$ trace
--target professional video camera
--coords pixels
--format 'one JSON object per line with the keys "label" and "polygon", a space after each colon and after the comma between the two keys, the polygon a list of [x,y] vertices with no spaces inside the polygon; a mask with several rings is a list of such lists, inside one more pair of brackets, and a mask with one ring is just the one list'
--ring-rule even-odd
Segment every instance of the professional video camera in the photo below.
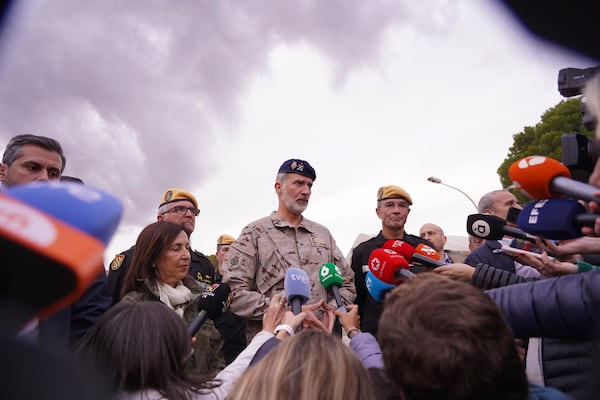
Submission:
{"label": "professional video camera", "polygon": [[[600,143],[580,133],[565,133],[561,135],[562,155],[562,163],[570,169],[573,179],[586,182],[588,179],[600,155]],[[558,74],[558,89],[561,95],[565,97],[571,97],[580,95],[588,80],[600,71],[600,65],[598,66],[582,69],[574,68],[565,68],[560,70]],[[594,131],[597,122],[587,110],[584,97],[582,99],[580,107],[583,126],[589,130]]]}

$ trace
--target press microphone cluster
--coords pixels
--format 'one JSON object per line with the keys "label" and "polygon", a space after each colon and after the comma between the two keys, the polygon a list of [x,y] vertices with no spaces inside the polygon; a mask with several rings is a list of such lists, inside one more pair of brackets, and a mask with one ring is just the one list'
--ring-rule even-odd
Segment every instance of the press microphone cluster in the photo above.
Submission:
{"label": "press microphone cluster", "polygon": [[396,284],[401,283],[403,279],[410,279],[415,275],[410,270],[409,264],[405,257],[404,257],[393,250],[384,248],[377,248],[371,252],[368,263],[369,271],[377,278],[384,282],[391,284]]}
{"label": "press microphone cluster", "polygon": [[231,290],[229,286],[223,283],[211,285],[199,298],[197,306],[200,314],[192,321],[188,327],[188,331],[191,337],[194,337],[203,324],[205,323],[207,319],[218,320],[228,309],[231,302]]}
{"label": "press microphone cluster", "polygon": [[402,256],[409,262],[416,262],[426,267],[435,268],[445,264],[439,260],[439,253],[429,246],[422,243],[418,244],[416,248],[404,241],[400,240],[387,240],[382,247],[396,252]]}

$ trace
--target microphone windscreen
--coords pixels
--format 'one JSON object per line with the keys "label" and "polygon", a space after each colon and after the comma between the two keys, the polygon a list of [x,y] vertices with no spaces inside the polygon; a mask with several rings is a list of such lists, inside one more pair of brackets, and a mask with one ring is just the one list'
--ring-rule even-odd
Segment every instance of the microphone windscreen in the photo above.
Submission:
{"label": "microphone windscreen", "polygon": [[368,262],[369,270],[379,279],[390,284],[396,284],[402,280],[398,278],[397,271],[400,269],[405,269],[409,270],[409,265],[406,258],[392,250],[383,248],[377,248],[372,251],[369,258],[369,264]]}
{"label": "microphone windscreen", "polygon": [[301,299],[302,303],[306,302],[310,296],[310,281],[307,273],[302,269],[291,267],[286,272],[284,283],[284,288],[285,296],[290,304],[292,299],[297,298]]}
{"label": "microphone windscreen", "polygon": [[440,255],[436,250],[429,246],[423,243],[419,243],[415,249],[415,253],[426,257],[432,259],[430,260],[439,261],[440,259]]}
{"label": "microphone windscreen", "polygon": [[197,307],[199,311],[203,310],[207,311],[208,317],[213,320],[217,319],[227,311],[231,302],[231,289],[227,284],[221,283],[219,284],[214,284],[208,287],[206,291],[202,293],[198,300]]}
{"label": "microphone windscreen", "polygon": [[23,202],[70,225],[96,238],[106,245],[108,244],[119,224],[123,210],[122,203],[115,197],[94,187],[70,182],[48,182],[46,183],[35,183],[12,187],[7,190],[13,198],[17,198]]}
{"label": "microphone windscreen", "polygon": [[12,187],[0,192],[0,250],[5,288],[2,292],[1,299],[21,306],[23,315],[30,314],[30,318],[38,314],[45,317],[73,302],[102,271],[104,249],[118,225],[122,212],[121,201],[98,189],[73,183],[45,182]]}
{"label": "microphone windscreen", "polygon": [[388,240],[383,244],[382,248],[392,250],[404,257],[406,260],[410,261],[416,251],[415,247],[404,241],[400,240]]}
{"label": "microphone windscreen", "polygon": [[549,239],[562,240],[577,238],[583,236],[581,230],[575,222],[577,215],[585,214],[586,210],[584,206],[577,201],[565,198],[553,198],[549,199],[531,202],[526,205],[519,215],[517,222],[518,227],[528,233],[544,237]]}
{"label": "microphone windscreen", "polygon": [[325,289],[329,289],[333,286],[342,287],[343,285],[343,278],[339,269],[334,263],[328,262],[321,267],[319,271],[319,278],[321,283]]}
{"label": "microphone windscreen", "polygon": [[506,223],[503,219],[493,215],[485,214],[473,214],[468,216],[467,221],[467,231],[470,235],[489,240],[499,240],[503,238],[504,234],[504,228]]}
{"label": "microphone windscreen", "polygon": [[365,283],[368,291],[370,295],[375,301],[379,303],[384,301],[386,295],[397,286],[393,284],[386,283],[378,279],[371,271],[367,271],[365,278]]}
{"label": "microphone windscreen", "polygon": [[529,156],[515,162],[508,168],[508,174],[511,180],[523,194],[533,199],[543,199],[552,197],[556,197],[556,194],[550,192],[550,184],[553,178],[560,176],[570,178],[571,174],[567,167],[558,161],[548,157],[542,156]]}

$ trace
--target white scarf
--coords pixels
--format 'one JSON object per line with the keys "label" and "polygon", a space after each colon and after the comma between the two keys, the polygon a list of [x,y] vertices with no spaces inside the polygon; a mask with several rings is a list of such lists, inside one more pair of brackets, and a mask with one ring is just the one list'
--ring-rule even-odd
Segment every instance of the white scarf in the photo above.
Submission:
{"label": "white scarf", "polygon": [[180,315],[183,316],[183,309],[184,305],[188,303],[192,298],[192,291],[184,285],[180,280],[175,287],[173,287],[159,280],[158,284],[159,300],[172,309]]}

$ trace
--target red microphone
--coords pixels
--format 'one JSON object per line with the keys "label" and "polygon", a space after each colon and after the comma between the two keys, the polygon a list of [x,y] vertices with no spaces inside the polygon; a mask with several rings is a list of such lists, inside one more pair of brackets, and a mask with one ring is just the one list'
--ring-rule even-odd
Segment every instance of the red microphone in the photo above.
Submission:
{"label": "red microphone", "polygon": [[389,240],[384,243],[383,248],[393,250],[404,257],[411,262],[417,262],[422,265],[427,267],[434,268],[444,265],[444,263],[439,260],[439,254],[432,248],[424,244],[421,244],[416,248],[404,241],[398,240]]}
{"label": "red microphone", "polygon": [[408,260],[393,250],[381,248],[377,248],[371,252],[368,265],[369,265],[369,269],[375,277],[386,283],[393,284],[397,284],[401,283],[403,279],[409,279],[415,275],[409,270]]}
{"label": "red microphone", "polygon": [[596,196],[600,189],[591,185],[570,179],[571,174],[567,167],[558,161],[544,156],[530,156],[517,161],[510,166],[508,170],[508,174],[515,188],[532,199],[539,200],[563,195],[577,199],[588,201],[600,202],[600,198]]}

